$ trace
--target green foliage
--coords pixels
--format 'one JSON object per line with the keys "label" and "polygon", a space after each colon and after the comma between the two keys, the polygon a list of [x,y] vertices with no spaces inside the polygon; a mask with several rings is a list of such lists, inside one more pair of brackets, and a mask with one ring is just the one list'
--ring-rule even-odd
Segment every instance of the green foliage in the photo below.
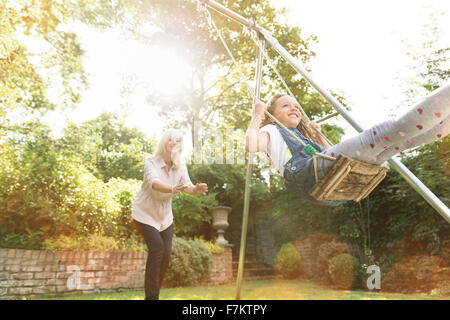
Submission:
{"label": "green foliage", "polygon": [[300,274],[300,265],[301,259],[300,255],[295,247],[292,243],[285,243],[281,248],[277,256],[275,261],[277,270],[281,273],[284,278],[288,279],[292,279],[297,278]]}
{"label": "green foliage", "polygon": [[114,215],[115,229],[114,234],[123,241],[127,241],[136,234],[136,229],[132,217],[131,217],[133,201],[141,186],[141,182],[137,180],[131,179],[126,180],[119,178],[111,178],[106,185],[106,191],[118,205],[119,210],[115,216]]}
{"label": "green foliage", "polygon": [[211,270],[212,261],[212,257],[207,247],[200,242],[195,240],[186,240],[178,237],[174,237],[171,258],[165,278],[165,282],[169,283],[172,286],[190,286],[199,284],[202,279],[207,279]]}
{"label": "green foliage", "polygon": [[[339,235],[351,243],[353,248],[360,252],[362,262],[368,263],[371,250],[376,260],[385,261],[387,267],[393,263],[394,251],[398,258],[414,254],[425,253],[438,253],[443,245],[450,237],[450,227],[446,221],[432,209],[420,195],[412,189],[402,177],[391,169],[386,178],[372,193],[369,198],[363,201],[361,206],[353,203],[348,203],[333,210],[334,222],[339,228]],[[438,197],[448,206],[450,202],[450,193],[448,151],[450,147],[450,137],[439,142],[435,142],[406,153],[402,154],[402,162]]]}
{"label": "green foliage", "polygon": [[31,249],[40,249],[42,244],[43,239],[42,236],[43,232],[39,231],[33,231],[29,230],[27,234],[7,234],[0,238],[0,247],[3,248]]}
{"label": "green foliage", "polygon": [[65,134],[61,142],[65,147],[65,151],[82,156],[84,164],[97,176],[106,182],[113,177],[125,179],[142,179],[144,166],[143,165],[146,155],[152,152],[155,141],[147,138],[145,134],[135,128],[129,128],[125,126],[123,120],[119,119],[118,115],[110,113],[103,113],[95,119],[88,121],[77,127],[73,124],[69,124],[65,130]]}
{"label": "green foliage", "polygon": [[[107,184],[96,177],[84,165],[82,159],[62,146],[59,141],[50,137],[48,128],[36,122],[29,124],[26,134],[17,134],[11,138],[9,143],[2,144],[0,176],[0,236],[13,234],[26,236],[31,233],[40,232],[42,238],[53,238],[60,235],[73,236],[86,236],[92,234],[127,239],[136,233],[131,217],[131,208],[134,197],[139,189],[141,182],[132,179],[126,180],[118,178],[111,178]],[[7,243],[13,243],[13,238],[9,237]],[[33,244],[33,249],[39,245]],[[24,239],[20,241],[27,243]]]}
{"label": "green foliage", "polygon": [[[193,165],[189,166],[189,171],[192,181],[203,181],[207,183],[209,192],[215,194],[215,198],[219,205],[229,206],[238,211],[242,208],[244,194],[246,171],[246,167],[242,165],[216,164],[209,165]],[[260,169],[254,168],[252,177],[251,198],[255,206],[260,206],[259,200],[262,200],[267,194],[267,187],[261,174]]]}
{"label": "green foliage", "polygon": [[320,245],[318,251],[316,277],[318,277],[321,282],[325,283],[329,283],[330,279],[329,268],[329,264],[332,258],[338,255],[350,252],[349,251],[348,247],[345,243],[335,240],[331,240],[333,241],[326,242]]}
{"label": "green foliage", "polygon": [[189,166],[189,171],[192,181],[205,181],[208,185],[209,192],[213,193],[219,205],[225,205],[233,208],[241,202],[242,196],[243,185],[245,182],[245,170],[244,166],[223,165],[219,164],[214,164],[210,165],[193,165]]}
{"label": "green foliage", "polygon": [[329,264],[329,272],[331,280],[334,286],[340,289],[345,289],[347,290],[352,289],[359,270],[359,262],[356,258],[349,254],[346,253],[337,255],[330,259]]}
{"label": "green foliage", "polygon": [[[45,110],[54,109],[56,106],[50,102],[45,93],[50,87],[59,89],[58,93],[65,106],[71,106],[79,100],[81,91],[87,86],[85,73],[82,67],[82,58],[83,54],[75,34],[65,31],[59,25],[70,17],[63,2],[51,0],[37,0],[32,2],[19,0],[17,1],[0,1],[0,23],[2,27],[0,31],[0,94],[2,98],[0,102],[0,114],[20,107],[29,110]],[[27,40],[39,41],[39,54],[35,53]]]}
{"label": "green foliage", "polygon": [[324,124],[321,124],[322,132],[328,139],[333,145],[338,144],[341,140],[342,137],[345,133],[343,129],[341,127],[334,125],[326,123],[322,123]]}
{"label": "green foliage", "polygon": [[210,193],[204,196],[194,195],[190,195],[185,193],[181,193],[173,199],[172,207],[174,216],[174,231],[176,235],[187,237],[192,237],[198,234],[203,225],[211,221],[211,216],[209,209],[217,205],[214,193]]}
{"label": "green foliage", "polygon": [[[46,238],[41,244],[33,249],[37,249],[52,251],[111,251],[115,250],[126,251],[141,251],[145,252],[147,250],[145,245],[143,244],[140,236],[134,234],[125,239],[119,239],[118,237],[106,236],[98,234],[84,235],[76,236],[78,235],[67,236],[62,234],[55,237]],[[26,249],[31,249],[33,248],[29,247],[23,247]]]}
{"label": "green foliage", "polygon": [[415,292],[429,293],[439,284],[445,281],[448,277],[448,267],[440,257],[431,255],[416,255],[399,260],[385,276],[381,285],[383,291],[408,293]]}
{"label": "green foliage", "polygon": [[317,205],[301,198],[283,189],[279,190],[271,188],[271,197],[265,200],[266,209],[273,215],[267,219],[273,219],[273,230],[276,242],[279,246],[283,243],[292,241],[305,234],[318,233],[326,233],[333,232],[335,227],[331,222],[331,208]]}
{"label": "green foliage", "polygon": [[200,237],[194,237],[194,240],[201,242],[205,247],[207,247],[210,253],[217,254],[223,253],[225,250],[225,248],[216,241],[208,241]]}
{"label": "green foliage", "polygon": [[48,238],[44,240],[42,248],[43,250],[56,251],[110,251],[119,249],[118,241],[112,237],[104,236],[97,234],[94,234],[86,236],[70,236],[60,235],[56,237],[52,238]]}
{"label": "green foliage", "polygon": [[447,63],[450,56],[450,47],[446,41],[442,41],[445,35],[439,26],[442,21],[439,21],[439,17],[443,17],[438,14],[427,12],[429,21],[423,28],[421,31],[421,35],[424,41],[419,48],[410,50],[415,47],[411,45],[407,53],[407,54],[411,56],[415,62],[410,68],[415,71],[415,75],[411,82],[418,85],[428,91],[432,91],[442,86],[450,77],[450,68]]}

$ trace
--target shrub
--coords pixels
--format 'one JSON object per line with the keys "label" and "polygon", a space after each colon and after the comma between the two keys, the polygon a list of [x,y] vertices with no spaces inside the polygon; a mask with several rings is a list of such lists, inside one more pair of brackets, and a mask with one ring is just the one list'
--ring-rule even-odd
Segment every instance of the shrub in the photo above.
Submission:
{"label": "shrub", "polygon": [[60,235],[56,237],[46,239],[43,243],[42,249],[52,251],[110,251],[119,249],[119,244],[115,239],[111,237],[94,234],[87,236],[80,236],[75,238],[70,236]]}
{"label": "shrub", "polygon": [[357,277],[357,274],[359,270],[359,261],[350,254],[345,253],[334,256],[329,262],[329,274],[332,282],[335,287],[339,289],[351,289],[353,286]]}
{"label": "shrub", "polygon": [[171,286],[183,286],[196,285],[203,279],[209,277],[212,263],[212,257],[207,247],[197,240],[186,240],[178,237],[174,237],[173,241],[171,258],[165,278],[166,283]]}
{"label": "shrub", "polygon": [[406,293],[412,293],[416,292],[429,293],[440,284],[448,280],[448,276],[449,272],[446,264],[440,257],[431,255],[420,255],[416,256],[408,257],[401,260],[391,268],[382,281],[382,290],[384,291]]}
{"label": "shrub", "polygon": [[200,237],[201,238],[198,238],[194,237],[194,240],[196,240],[200,242],[205,246],[207,247],[209,252],[217,254],[222,253],[225,251],[225,248],[220,244],[216,241],[208,241]]}
{"label": "shrub", "polygon": [[298,277],[300,274],[300,263],[301,259],[300,255],[295,247],[292,243],[287,243],[282,246],[276,258],[276,267],[284,278],[291,279]]}
{"label": "shrub", "polygon": [[439,256],[443,259],[447,266],[450,266],[450,241],[448,241],[442,246]]}
{"label": "shrub", "polygon": [[141,186],[142,182],[137,180],[131,179],[126,180],[119,178],[111,178],[106,185],[108,194],[118,203],[120,208],[114,218],[113,222],[116,227],[115,238],[126,239],[137,234],[135,225],[131,214],[133,201]]}
{"label": "shrub", "polygon": [[344,243],[333,240],[334,241],[326,242],[319,246],[318,250],[317,267],[315,277],[319,279],[322,283],[330,283],[331,279],[329,273],[329,261],[334,257],[340,254],[349,253],[348,246]]}
{"label": "shrub", "polygon": [[136,251],[147,252],[147,247],[144,240],[141,235],[135,233],[133,234],[132,234],[128,237],[119,239],[119,250],[124,251]]}
{"label": "shrub", "polygon": [[0,238],[0,247],[5,248],[30,249],[40,249],[42,244],[42,231],[30,231],[26,234],[7,234]]}
{"label": "shrub", "polygon": [[192,195],[185,193],[181,193],[173,198],[172,206],[174,218],[174,233],[187,238],[197,235],[201,232],[201,227],[205,225],[205,224],[210,225],[211,217],[210,208],[216,206],[218,202],[214,199],[215,195],[213,192],[203,196]]}

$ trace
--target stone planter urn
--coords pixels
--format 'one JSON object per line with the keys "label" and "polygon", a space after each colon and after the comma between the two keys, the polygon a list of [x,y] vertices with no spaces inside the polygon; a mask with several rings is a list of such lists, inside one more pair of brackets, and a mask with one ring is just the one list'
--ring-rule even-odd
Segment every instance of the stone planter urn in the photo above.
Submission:
{"label": "stone planter urn", "polygon": [[228,219],[228,215],[231,211],[232,207],[222,206],[216,206],[211,209],[212,217],[212,225],[215,230],[217,230],[218,235],[218,239],[217,240],[219,244],[225,247],[227,247],[231,246],[228,242],[224,237],[225,230],[229,227]]}

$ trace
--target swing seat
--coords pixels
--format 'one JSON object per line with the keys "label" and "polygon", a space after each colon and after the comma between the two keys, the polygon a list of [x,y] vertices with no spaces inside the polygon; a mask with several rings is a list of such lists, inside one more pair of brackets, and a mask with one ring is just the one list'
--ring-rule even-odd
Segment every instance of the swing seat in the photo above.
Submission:
{"label": "swing seat", "polygon": [[368,196],[385,177],[389,169],[381,166],[370,164],[349,158],[343,155],[340,155],[331,169],[326,174],[316,185],[310,195],[320,201],[328,200],[341,201],[346,201],[351,200],[358,202]]}

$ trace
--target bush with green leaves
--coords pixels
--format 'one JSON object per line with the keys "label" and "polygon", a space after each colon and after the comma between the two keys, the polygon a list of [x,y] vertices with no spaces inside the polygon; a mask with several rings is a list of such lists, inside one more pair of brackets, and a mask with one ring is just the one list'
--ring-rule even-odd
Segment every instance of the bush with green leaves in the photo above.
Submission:
{"label": "bush with green leaves", "polygon": [[208,241],[204,239],[201,237],[194,237],[194,240],[196,240],[202,243],[202,244],[208,248],[209,252],[215,254],[219,254],[225,252],[225,247],[220,244],[217,240],[217,239],[213,241]]}
{"label": "bush with green leaves", "polygon": [[339,254],[330,259],[329,264],[328,270],[333,286],[339,289],[344,289],[348,290],[353,288],[356,279],[358,279],[359,268],[359,261],[354,257],[347,253]]}
{"label": "bush with green leaves", "polygon": [[142,182],[132,179],[110,178],[107,184],[96,176],[84,159],[61,143],[65,141],[52,138],[48,127],[36,122],[27,124],[25,131],[16,132],[7,143],[2,143],[0,153],[0,245],[4,247],[39,249],[46,238],[54,239],[60,236],[66,236],[70,238],[87,237],[93,234],[113,238],[122,243],[130,243],[124,240],[136,235],[136,231],[131,218],[131,208],[133,200]]}
{"label": "bush with green leaves", "polygon": [[174,237],[173,240],[171,258],[164,282],[171,286],[187,286],[199,284],[202,279],[207,279],[211,271],[212,261],[212,256],[207,247],[199,241],[193,240],[188,240],[178,237]]}
{"label": "bush with green leaves", "polygon": [[41,250],[56,251],[112,251],[116,250],[125,251],[140,251],[144,252],[147,250],[145,245],[142,241],[141,237],[135,234],[125,239],[119,239],[116,237],[107,236],[99,234],[93,234],[89,235],[78,235],[80,236],[72,235],[73,236],[60,235],[48,238],[44,240],[40,248]]}
{"label": "bush with green leaves", "polygon": [[40,231],[36,231],[28,230],[28,233],[24,234],[7,234],[1,237],[0,238],[0,248],[6,248],[27,249],[40,249],[42,244],[43,238],[43,233]]}
{"label": "bush with green leaves", "polygon": [[289,279],[297,278],[300,274],[300,265],[301,259],[300,255],[295,247],[292,243],[287,243],[282,246],[275,260],[277,270],[281,273],[284,278]]}
{"label": "bush with green leaves", "polygon": [[206,195],[192,195],[182,192],[173,198],[172,203],[172,207],[174,218],[174,232],[179,236],[189,238],[200,235],[202,228],[210,228],[211,216],[210,209],[218,204],[213,193],[209,193]]}
{"label": "bush with green leaves", "polygon": [[426,254],[427,255],[417,255],[400,259],[389,271],[382,279],[381,290],[387,292],[413,293],[414,292],[429,293],[441,284],[448,284],[450,269],[443,259],[439,256]]}
{"label": "bush with green leaves", "polygon": [[74,236],[58,235],[60,236],[45,239],[42,245],[42,250],[55,251],[108,251],[119,250],[118,242],[114,238],[95,234],[87,236]]}
{"label": "bush with green leaves", "polygon": [[[396,172],[392,168],[378,187],[360,204],[349,202],[333,209],[333,222],[338,228],[339,235],[363,253],[369,245],[377,261],[383,256],[397,254],[399,259],[408,256],[420,254],[437,254],[441,249],[450,236],[450,225]],[[401,154],[402,163],[436,195],[445,205],[450,206],[450,164],[449,160],[450,146],[450,135],[440,140]]]}
{"label": "bush with green leaves", "polygon": [[340,254],[349,253],[348,246],[344,243],[333,239],[332,241],[326,242],[320,245],[318,249],[317,264],[317,268],[315,274],[316,279],[317,279],[323,283],[328,283],[331,281],[329,271],[329,264],[332,258]]}
{"label": "bush with green leaves", "polygon": [[113,220],[116,227],[114,234],[116,238],[127,239],[137,234],[135,225],[132,216],[132,205],[135,197],[139,191],[142,183],[141,181],[133,179],[111,178],[106,185],[106,191],[118,205],[118,211]]}

